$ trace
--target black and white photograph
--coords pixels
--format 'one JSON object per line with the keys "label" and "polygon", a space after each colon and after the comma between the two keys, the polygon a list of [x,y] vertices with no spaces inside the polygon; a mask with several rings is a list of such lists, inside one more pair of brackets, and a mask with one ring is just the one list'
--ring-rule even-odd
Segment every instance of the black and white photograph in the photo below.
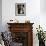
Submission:
{"label": "black and white photograph", "polygon": [[26,14],[26,4],[24,3],[18,3],[14,4],[16,5],[15,9],[17,10],[15,10],[16,14],[14,15],[21,16],[25,16]]}

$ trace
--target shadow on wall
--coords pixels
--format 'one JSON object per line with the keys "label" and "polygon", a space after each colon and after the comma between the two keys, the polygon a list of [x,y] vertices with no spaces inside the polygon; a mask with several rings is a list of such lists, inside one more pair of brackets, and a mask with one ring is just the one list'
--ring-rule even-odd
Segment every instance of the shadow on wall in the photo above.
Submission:
{"label": "shadow on wall", "polygon": [[0,0],[0,31],[2,31],[2,0]]}

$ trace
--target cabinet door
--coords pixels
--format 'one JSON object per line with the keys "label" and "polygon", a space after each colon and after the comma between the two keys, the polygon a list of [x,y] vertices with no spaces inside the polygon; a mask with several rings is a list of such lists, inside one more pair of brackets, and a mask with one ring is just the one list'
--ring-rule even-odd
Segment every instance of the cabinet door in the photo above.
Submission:
{"label": "cabinet door", "polygon": [[12,32],[13,42],[20,44],[19,43],[23,45],[21,46],[28,46],[28,32]]}

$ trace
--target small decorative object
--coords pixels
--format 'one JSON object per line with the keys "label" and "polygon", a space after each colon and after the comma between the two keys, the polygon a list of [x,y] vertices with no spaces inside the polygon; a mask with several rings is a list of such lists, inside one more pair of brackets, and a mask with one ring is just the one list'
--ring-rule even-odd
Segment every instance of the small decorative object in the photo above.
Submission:
{"label": "small decorative object", "polygon": [[18,16],[22,16],[26,15],[26,4],[24,3],[16,3],[15,6],[15,15]]}
{"label": "small decorative object", "polygon": [[39,24],[39,28],[35,28],[37,29],[37,34],[35,35],[38,35],[39,45],[40,46],[45,46],[45,37],[42,27],[41,28]]}
{"label": "small decorative object", "polygon": [[15,18],[16,23],[18,23],[20,22],[16,19]]}
{"label": "small decorative object", "polygon": [[13,23],[13,20],[12,19],[8,22]]}
{"label": "small decorative object", "polygon": [[20,22],[16,19],[12,20],[10,20],[10,23],[18,23]]}
{"label": "small decorative object", "polygon": [[30,23],[30,20],[26,20],[25,23]]}
{"label": "small decorative object", "polygon": [[11,20],[9,21],[14,21],[12,20]]}

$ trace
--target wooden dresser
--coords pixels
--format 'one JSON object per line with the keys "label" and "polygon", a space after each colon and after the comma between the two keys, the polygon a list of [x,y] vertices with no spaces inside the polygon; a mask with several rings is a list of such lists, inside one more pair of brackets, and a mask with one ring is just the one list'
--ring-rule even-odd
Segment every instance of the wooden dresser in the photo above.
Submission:
{"label": "wooden dresser", "polygon": [[20,46],[33,46],[33,30],[31,29],[33,29],[32,25],[34,24],[32,23],[6,23],[10,26],[8,27],[10,32],[12,33],[12,37],[13,41],[20,43],[24,44]]}

